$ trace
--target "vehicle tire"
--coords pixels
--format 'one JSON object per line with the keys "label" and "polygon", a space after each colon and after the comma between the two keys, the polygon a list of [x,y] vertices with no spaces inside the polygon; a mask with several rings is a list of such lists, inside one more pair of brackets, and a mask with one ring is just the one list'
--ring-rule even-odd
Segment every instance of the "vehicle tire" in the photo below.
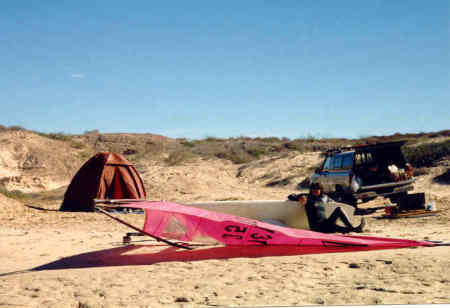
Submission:
{"label": "vehicle tire", "polygon": [[330,197],[334,200],[338,202],[343,202],[344,197],[345,195],[343,190],[341,186],[336,186],[334,191],[330,193]]}
{"label": "vehicle tire", "polygon": [[356,208],[357,206],[357,200],[354,196],[350,194],[346,194],[341,186],[336,186],[336,188],[334,192],[332,197],[335,201],[347,204],[352,206]]}

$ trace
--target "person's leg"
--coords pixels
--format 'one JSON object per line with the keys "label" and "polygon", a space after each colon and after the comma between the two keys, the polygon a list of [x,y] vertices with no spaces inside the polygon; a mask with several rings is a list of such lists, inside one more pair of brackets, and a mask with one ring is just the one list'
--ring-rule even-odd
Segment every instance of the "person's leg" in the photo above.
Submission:
{"label": "person's leg", "polygon": [[327,220],[324,220],[319,226],[317,231],[323,233],[328,233],[343,232],[339,230],[335,224],[331,223]]}
{"label": "person's leg", "polygon": [[[345,233],[348,232],[355,232],[359,233],[363,232],[363,229],[365,225],[365,220],[363,216],[361,219],[361,223],[359,226],[355,227],[352,225],[347,216],[340,207],[337,207],[330,216],[327,220],[327,223],[330,224],[334,225],[334,229],[339,232]],[[337,219],[339,219],[339,218],[343,221],[346,227],[341,227],[337,225],[336,224]]]}
{"label": "person's leg", "polygon": [[339,207],[337,207],[330,216],[327,220],[328,220],[330,224],[336,225],[336,221],[340,218],[346,227],[352,229],[354,228],[344,211]]}
{"label": "person's leg", "polygon": [[354,229],[352,228],[339,226],[334,223],[329,222],[331,221],[326,220],[319,226],[318,230],[315,230],[315,231],[323,233],[337,233],[335,232],[344,233],[348,233],[354,231]]}
{"label": "person's leg", "polygon": [[348,233],[353,231],[354,230],[347,227],[344,227],[336,225],[334,225],[334,228],[335,232],[344,233]]}

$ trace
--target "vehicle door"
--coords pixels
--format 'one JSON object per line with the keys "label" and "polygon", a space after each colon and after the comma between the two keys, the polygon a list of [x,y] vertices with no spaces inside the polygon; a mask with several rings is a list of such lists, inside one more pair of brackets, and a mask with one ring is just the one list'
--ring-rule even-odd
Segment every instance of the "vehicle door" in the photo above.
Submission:
{"label": "vehicle door", "polygon": [[348,152],[346,153],[341,153],[335,156],[333,162],[333,167],[329,174],[329,181],[331,186],[333,186],[329,188],[334,191],[340,188],[345,192],[349,190],[350,183],[351,171],[353,165],[353,161],[354,153],[352,152]]}
{"label": "vehicle door", "polygon": [[318,182],[322,184],[324,188],[325,191],[328,192],[330,191],[330,183],[328,178],[329,174],[332,169],[333,162],[333,158],[332,156],[328,156],[325,160],[322,166],[323,167],[316,171],[317,176],[315,177],[314,182]]}

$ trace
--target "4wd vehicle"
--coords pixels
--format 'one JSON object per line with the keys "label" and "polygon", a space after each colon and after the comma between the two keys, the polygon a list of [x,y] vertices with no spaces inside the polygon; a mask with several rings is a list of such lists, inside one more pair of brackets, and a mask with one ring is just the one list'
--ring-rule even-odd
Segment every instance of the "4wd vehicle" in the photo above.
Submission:
{"label": "4wd vehicle", "polygon": [[335,150],[330,150],[325,153],[326,157],[322,165],[311,178],[312,183],[318,182],[322,184],[326,193],[336,200],[342,202],[350,204],[356,207],[358,200],[365,202],[374,199],[379,196],[389,197],[393,203],[405,196],[409,190],[412,190],[414,181],[413,172],[411,165],[407,163],[401,151],[401,146],[405,144],[405,140],[396,142],[380,143],[340,148]]}

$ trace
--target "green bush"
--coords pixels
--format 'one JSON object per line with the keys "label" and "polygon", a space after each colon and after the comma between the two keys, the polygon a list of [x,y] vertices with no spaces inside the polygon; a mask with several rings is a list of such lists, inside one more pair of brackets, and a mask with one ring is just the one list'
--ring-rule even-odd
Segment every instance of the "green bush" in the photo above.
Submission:
{"label": "green bush", "polygon": [[262,149],[258,149],[254,148],[256,149],[251,149],[247,150],[247,152],[248,154],[256,159],[258,159],[267,152]]}
{"label": "green bush", "polygon": [[186,147],[191,148],[195,147],[195,142],[186,140],[185,140],[181,142],[182,145]]}
{"label": "green bush", "polygon": [[403,152],[407,161],[416,168],[426,167],[430,167],[434,165],[434,163],[440,160],[445,157],[450,155],[450,140],[439,143],[434,143],[424,144],[417,146],[407,146],[403,147]]}

